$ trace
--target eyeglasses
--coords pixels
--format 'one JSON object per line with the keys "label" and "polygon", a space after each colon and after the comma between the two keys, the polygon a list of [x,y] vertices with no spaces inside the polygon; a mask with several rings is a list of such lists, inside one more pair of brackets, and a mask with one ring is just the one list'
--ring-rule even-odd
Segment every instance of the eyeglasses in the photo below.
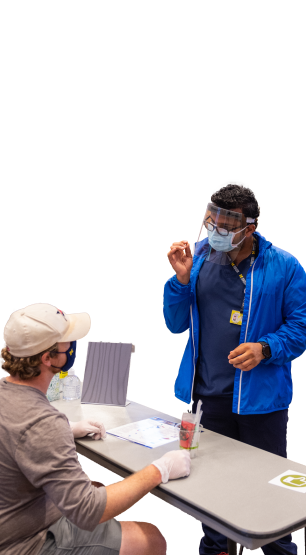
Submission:
{"label": "eyeglasses", "polygon": [[216,228],[217,233],[221,235],[222,236],[228,236],[230,232],[233,232],[238,229],[239,231],[240,227],[235,227],[228,230],[228,229],[220,227],[215,224],[212,223],[205,220],[204,223],[204,225],[208,231],[214,231]]}

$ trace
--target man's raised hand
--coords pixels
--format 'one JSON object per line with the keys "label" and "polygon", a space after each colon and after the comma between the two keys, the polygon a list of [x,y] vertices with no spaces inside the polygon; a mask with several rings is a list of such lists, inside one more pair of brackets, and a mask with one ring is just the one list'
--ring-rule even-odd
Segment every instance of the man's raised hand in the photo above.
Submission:
{"label": "man's raised hand", "polygon": [[192,268],[193,260],[190,248],[188,241],[182,241],[173,243],[168,254],[168,258],[171,265],[176,273],[177,280],[184,284],[188,284],[190,279],[190,273]]}

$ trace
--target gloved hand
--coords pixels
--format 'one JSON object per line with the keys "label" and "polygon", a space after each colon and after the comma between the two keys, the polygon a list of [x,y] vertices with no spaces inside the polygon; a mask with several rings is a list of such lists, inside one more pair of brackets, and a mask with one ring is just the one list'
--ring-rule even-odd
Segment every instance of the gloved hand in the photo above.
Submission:
{"label": "gloved hand", "polygon": [[71,428],[73,432],[74,438],[80,438],[93,433],[94,435],[92,436],[94,440],[105,439],[107,438],[106,431],[103,423],[89,420],[82,420],[77,422],[69,422]]}
{"label": "gloved hand", "polygon": [[190,452],[186,450],[182,451],[177,450],[168,452],[159,459],[151,463],[156,466],[159,470],[161,474],[162,478],[162,483],[167,483],[168,480],[175,479],[182,477],[189,476],[190,472],[190,467],[191,463],[190,458]]}

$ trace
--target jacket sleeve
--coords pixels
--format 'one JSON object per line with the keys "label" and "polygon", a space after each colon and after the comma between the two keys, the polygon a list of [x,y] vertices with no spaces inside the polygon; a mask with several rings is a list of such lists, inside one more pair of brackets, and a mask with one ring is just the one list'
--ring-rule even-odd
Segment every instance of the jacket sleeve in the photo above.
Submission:
{"label": "jacket sleeve", "polygon": [[300,356],[304,351],[306,347],[306,275],[303,268],[295,258],[293,263],[287,273],[288,277],[284,291],[282,310],[283,318],[284,322],[276,332],[267,334],[261,337],[258,341],[266,341],[270,346],[272,356],[268,359],[263,360],[262,363],[266,364],[273,363],[278,365],[282,365],[291,361]]}
{"label": "jacket sleeve", "polygon": [[173,333],[181,333],[185,331],[189,328],[189,319],[191,299],[191,286],[190,282],[186,285],[180,283],[174,275],[172,278],[167,281],[164,290],[164,315],[166,324],[169,330]]}

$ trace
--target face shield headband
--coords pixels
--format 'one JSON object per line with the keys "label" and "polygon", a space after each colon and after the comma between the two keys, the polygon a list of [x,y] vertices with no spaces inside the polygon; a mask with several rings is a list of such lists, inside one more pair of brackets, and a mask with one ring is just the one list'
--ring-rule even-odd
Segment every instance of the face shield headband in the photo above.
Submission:
{"label": "face shield headband", "polygon": [[[195,245],[194,256],[201,256],[206,255],[206,260],[212,262],[223,265],[229,264],[237,255],[242,246],[245,236],[244,231],[250,223],[254,223],[255,219],[248,217],[244,219],[246,224],[242,228],[244,215],[242,213],[220,208],[209,202],[202,224],[197,243]],[[204,239],[207,232],[208,241]],[[230,251],[232,256],[227,255]]]}

